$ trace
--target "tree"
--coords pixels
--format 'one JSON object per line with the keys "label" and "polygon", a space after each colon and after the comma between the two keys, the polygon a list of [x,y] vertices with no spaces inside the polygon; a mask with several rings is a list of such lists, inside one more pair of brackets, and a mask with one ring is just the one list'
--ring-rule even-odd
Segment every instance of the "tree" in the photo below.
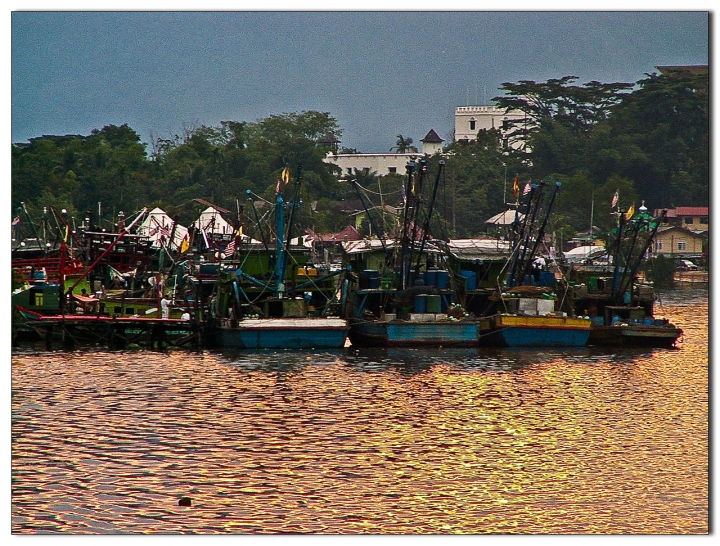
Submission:
{"label": "tree", "polygon": [[622,175],[633,180],[639,193],[654,208],[684,205],[707,205],[709,200],[709,130],[708,73],[695,75],[681,73],[665,75],[653,74],[638,82],[639,89],[621,98],[608,122],[610,138],[605,141],[603,148],[611,150],[618,157],[617,168]]}
{"label": "tree", "polygon": [[511,152],[533,166],[533,177],[539,180],[552,173],[572,174],[576,169],[583,168],[589,151],[590,136],[596,125],[610,116],[613,106],[619,103],[623,94],[633,87],[631,83],[617,83],[603,84],[594,80],[581,86],[572,85],[578,78],[572,75],[542,83],[526,80],[515,83],[504,82],[501,87],[507,94],[493,99],[499,107],[520,111],[526,115],[524,119],[510,121],[509,140],[519,140],[527,144],[525,148]]}
{"label": "tree", "polygon": [[412,145],[413,143],[413,139],[409,137],[405,138],[402,134],[398,134],[397,137],[396,145],[390,148],[390,152],[391,151],[395,150],[395,152],[400,154],[411,153],[417,153],[418,151],[416,147]]}

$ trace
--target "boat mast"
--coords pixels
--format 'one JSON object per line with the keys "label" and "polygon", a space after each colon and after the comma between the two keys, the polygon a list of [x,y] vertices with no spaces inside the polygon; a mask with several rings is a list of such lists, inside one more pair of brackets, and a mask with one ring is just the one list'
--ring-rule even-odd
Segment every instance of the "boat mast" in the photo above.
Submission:
{"label": "boat mast", "polygon": [[530,254],[525,262],[521,277],[522,279],[528,274],[530,263],[533,259],[536,253],[538,247],[544,236],[547,223],[548,220],[553,207],[556,196],[561,186],[561,182],[556,182],[555,186],[555,190],[552,195],[546,211],[545,216],[536,237],[532,250]]}
{"label": "boat mast", "polygon": [[441,176],[444,170],[445,163],[442,159],[439,163],[438,172],[435,179],[431,201],[428,207],[428,212],[422,229],[423,237],[421,242],[421,246],[419,251],[415,268],[416,276],[420,267],[420,263],[424,250],[428,232],[436,198]]}

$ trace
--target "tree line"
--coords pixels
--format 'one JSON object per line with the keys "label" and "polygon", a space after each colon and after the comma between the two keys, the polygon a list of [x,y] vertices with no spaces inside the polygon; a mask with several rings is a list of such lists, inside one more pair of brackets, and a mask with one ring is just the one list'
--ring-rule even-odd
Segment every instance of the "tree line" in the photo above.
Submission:
{"label": "tree line", "polygon": [[[527,183],[562,182],[551,229],[569,237],[593,223],[603,229],[611,228],[610,201],[617,190],[621,208],[639,207],[643,199],[647,208],[709,205],[709,128],[708,75],[678,74],[651,74],[634,84],[590,82],[579,86],[574,75],[542,82],[523,81],[501,85],[504,94],[493,99],[497,106],[523,112],[526,119],[511,123],[508,135],[495,130],[480,130],[475,141],[448,143],[441,156],[428,157],[429,173],[434,173],[439,160],[445,161],[444,178],[437,200],[436,234],[443,237],[470,237],[486,231],[485,219],[507,208],[514,199],[513,182],[517,175],[522,189]],[[335,152],[343,131],[334,117],[328,112],[307,111],[274,115],[254,122],[222,121],[219,126],[186,127],[178,136],[152,139],[149,154],[136,131],[126,125],[108,125],[87,135],[42,136],[12,145],[12,212],[23,203],[32,216],[39,217],[45,207],[55,206],[81,221],[88,211],[100,212],[109,228],[119,210],[127,215],[144,207],[160,207],[186,225],[195,220],[201,207],[192,199],[201,198],[238,213],[238,218],[246,218],[250,234],[253,217],[246,210],[249,189],[254,200],[273,203],[281,170],[302,165],[300,201],[294,217],[298,228],[311,228],[320,233],[339,231],[353,221],[346,213],[358,196],[348,177],[324,160],[328,152]],[[353,176],[361,186],[383,194],[400,205],[403,174],[363,173]],[[398,146],[409,150],[413,140],[398,135]]]}

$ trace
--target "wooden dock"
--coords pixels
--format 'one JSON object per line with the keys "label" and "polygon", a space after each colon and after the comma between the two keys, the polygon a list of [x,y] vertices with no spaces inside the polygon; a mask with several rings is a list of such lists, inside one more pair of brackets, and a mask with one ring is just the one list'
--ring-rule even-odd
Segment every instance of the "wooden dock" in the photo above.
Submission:
{"label": "wooden dock", "polygon": [[709,271],[679,271],[674,273],[674,282],[678,284],[707,284],[709,281]]}
{"label": "wooden dock", "polygon": [[121,349],[134,346],[152,349],[188,348],[201,349],[203,341],[202,327],[194,321],[170,318],[129,317],[101,315],[44,315],[18,307],[24,319],[21,330],[34,333],[40,340],[44,340],[46,349],[50,350],[56,345],[69,350],[78,346],[102,346],[112,349]]}

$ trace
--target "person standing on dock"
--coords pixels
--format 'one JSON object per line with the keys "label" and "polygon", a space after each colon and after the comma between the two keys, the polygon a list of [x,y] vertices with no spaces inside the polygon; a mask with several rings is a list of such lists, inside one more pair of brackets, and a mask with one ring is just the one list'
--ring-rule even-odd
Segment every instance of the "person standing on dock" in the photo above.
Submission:
{"label": "person standing on dock", "polygon": [[170,301],[167,295],[163,295],[163,296],[160,303],[161,303],[162,318],[164,319],[169,318],[169,315]]}

